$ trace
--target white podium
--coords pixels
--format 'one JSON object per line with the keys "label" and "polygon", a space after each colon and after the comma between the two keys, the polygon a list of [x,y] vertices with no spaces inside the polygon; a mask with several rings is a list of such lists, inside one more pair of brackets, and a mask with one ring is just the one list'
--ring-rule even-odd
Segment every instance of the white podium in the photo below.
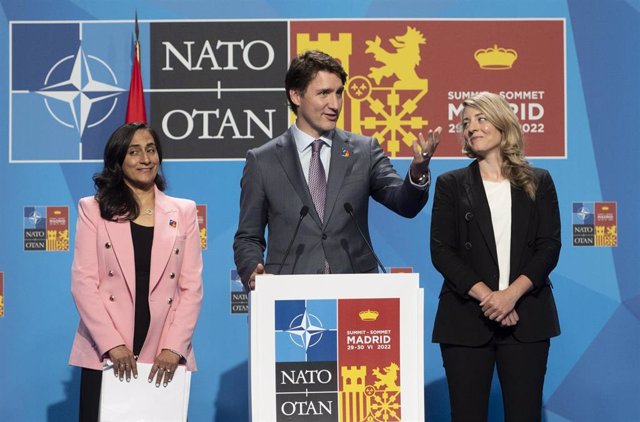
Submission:
{"label": "white podium", "polygon": [[255,290],[250,295],[250,358],[249,362],[251,418],[253,422],[307,421],[326,422],[424,421],[423,338],[423,292],[419,285],[419,274],[361,274],[258,276]]}

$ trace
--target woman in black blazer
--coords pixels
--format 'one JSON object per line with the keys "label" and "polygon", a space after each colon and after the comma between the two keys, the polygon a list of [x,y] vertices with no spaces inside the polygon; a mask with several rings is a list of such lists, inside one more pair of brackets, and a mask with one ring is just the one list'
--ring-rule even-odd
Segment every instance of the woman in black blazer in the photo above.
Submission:
{"label": "woman in black blazer", "polygon": [[498,372],[503,394],[505,422],[540,422],[543,386],[549,347],[549,338],[561,334],[549,274],[557,264],[561,243],[558,201],[553,181],[546,170],[532,168],[523,156],[523,135],[519,122],[506,101],[496,94],[482,92],[464,101],[462,124],[464,143],[463,152],[475,160],[467,167],[443,174],[437,180],[431,224],[431,255],[434,266],[444,276],[434,328],[432,341],[440,344],[449,389],[453,422],[486,422],[489,397],[494,365]]}

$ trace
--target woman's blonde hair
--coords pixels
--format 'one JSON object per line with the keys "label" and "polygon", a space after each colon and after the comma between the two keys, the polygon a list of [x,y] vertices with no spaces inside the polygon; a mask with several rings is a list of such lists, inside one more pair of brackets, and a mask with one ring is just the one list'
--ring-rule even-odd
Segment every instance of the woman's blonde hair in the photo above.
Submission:
{"label": "woman's blonde hair", "polygon": [[[500,131],[501,135],[500,151],[503,160],[501,169],[503,176],[507,178],[511,184],[524,190],[532,200],[535,200],[536,182],[532,168],[524,156],[523,133],[519,122],[515,114],[507,102],[499,95],[489,92],[480,92],[467,99],[463,103],[464,108],[472,107],[480,111],[488,121]],[[471,158],[477,158],[467,139],[463,136],[464,142],[462,152]]]}

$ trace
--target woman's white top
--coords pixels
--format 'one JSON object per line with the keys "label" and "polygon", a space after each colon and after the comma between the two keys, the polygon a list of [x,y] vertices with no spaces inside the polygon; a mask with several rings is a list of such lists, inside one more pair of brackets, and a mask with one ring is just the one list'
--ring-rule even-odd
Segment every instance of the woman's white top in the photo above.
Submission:
{"label": "woman's white top", "polygon": [[499,270],[499,290],[505,290],[509,285],[510,263],[511,228],[512,220],[511,208],[512,206],[511,195],[511,187],[508,180],[497,182],[483,181],[484,187],[490,210],[492,223],[496,245]]}

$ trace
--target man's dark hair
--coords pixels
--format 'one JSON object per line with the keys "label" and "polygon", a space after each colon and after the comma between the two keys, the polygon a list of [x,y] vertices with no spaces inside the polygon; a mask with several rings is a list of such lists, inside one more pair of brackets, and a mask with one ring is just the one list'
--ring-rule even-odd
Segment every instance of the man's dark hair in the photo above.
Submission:
{"label": "man's dark hair", "polygon": [[316,50],[309,50],[300,54],[293,59],[287,72],[285,79],[285,86],[287,98],[291,109],[297,115],[298,106],[293,103],[290,94],[290,90],[294,90],[303,95],[311,81],[313,80],[319,71],[326,71],[337,75],[345,85],[347,74],[338,60],[323,52]]}

